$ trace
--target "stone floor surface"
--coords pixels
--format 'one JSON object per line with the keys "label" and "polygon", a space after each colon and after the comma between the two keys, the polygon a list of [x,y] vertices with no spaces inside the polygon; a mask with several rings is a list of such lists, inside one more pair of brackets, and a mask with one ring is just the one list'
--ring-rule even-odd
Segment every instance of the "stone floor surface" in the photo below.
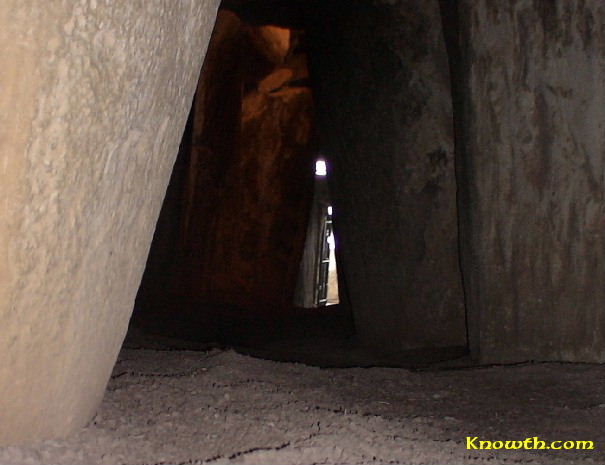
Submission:
{"label": "stone floor surface", "polygon": [[[319,368],[293,363],[282,363],[244,356],[230,350],[215,349],[207,351],[124,349],[119,356],[102,405],[92,423],[70,438],[40,442],[28,447],[0,447],[0,464],[76,464],[163,465],[232,464],[382,464],[605,464],[605,366],[597,365],[551,363],[464,369],[411,371],[401,368]],[[492,440],[520,440],[536,436],[544,440],[594,440],[596,450],[498,450],[466,450],[466,436]]]}

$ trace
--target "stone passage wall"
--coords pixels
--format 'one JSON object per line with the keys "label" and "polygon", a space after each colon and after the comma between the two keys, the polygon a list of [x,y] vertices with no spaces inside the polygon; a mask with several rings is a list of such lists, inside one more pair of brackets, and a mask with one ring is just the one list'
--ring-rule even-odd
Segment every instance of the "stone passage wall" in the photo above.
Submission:
{"label": "stone passage wall", "polygon": [[0,5],[0,229],[0,444],[64,435],[83,425],[92,415],[99,402],[125,332],[153,232],[218,6],[218,0],[133,2],[103,0],[55,2],[44,0],[4,0]]}
{"label": "stone passage wall", "polygon": [[145,274],[137,302],[136,322],[150,330],[196,339],[211,339],[240,343],[250,337],[252,322],[259,319],[272,320],[291,314],[313,192],[314,160],[310,145],[313,117],[313,102],[309,87],[305,54],[300,52],[302,39],[297,31],[271,26],[256,27],[246,24],[233,13],[223,10],[219,14],[200,80],[191,117],[191,131],[183,142],[174,177],[170,185],[150,255],[150,266]]}
{"label": "stone passage wall", "polygon": [[453,124],[447,54],[440,26],[441,22],[438,1],[401,0],[397,1],[329,1],[317,13],[309,33],[312,37],[311,70],[318,90],[318,114],[323,154],[329,162],[335,231],[340,254],[339,273],[351,306],[359,335],[366,342],[386,350],[465,345],[465,317],[458,258],[455,175],[454,170]]}
{"label": "stone passage wall", "polygon": [[465,247],[471,247],[467,289],[472,345],[479,347],[483,361],[513,361],[529,359],[581,361],[605,361],[605,223],[604,199],[605,145],[605,4],[600,0],[577,1],[573,0],[521,1],[462,0],[461,5],[462,35],[465,44],[467,82],[464,125],[465,138],[462,142],[469,165],[466,177],[470,185],[470,212],[461,212],[469,216],[469,236],[465,238]]}

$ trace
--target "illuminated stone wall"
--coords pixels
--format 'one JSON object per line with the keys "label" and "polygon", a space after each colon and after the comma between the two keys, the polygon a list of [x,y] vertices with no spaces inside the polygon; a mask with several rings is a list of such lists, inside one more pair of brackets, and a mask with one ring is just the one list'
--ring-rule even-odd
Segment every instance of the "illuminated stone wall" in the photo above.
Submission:
{"label": "illuminated stone wall", "polygon": [[[162,213],[137,303],[136,321],[151,330],[195,339],[240,342],[257,327],[260,333],[269,322],[292,313],[296,281],[304,245],[307,222],[313,194],[314,159],[310,144],[313,128],[313,101],[309,87],[305,54],[296,50],[302,38],[297,31],[271,26],[256,27],[247,24],[232,13],[221,10],[205,62],[192,111],[190,132],[186,135]],[[265,323],[252,322],[261,318]]]}
{"label": "illuminated stone wall", "polygon": [[0,360],[0,443],[12,443],[64,435],[82,426],[92,416],[100,400],[126,330],[156,222],[215,17],[218,1],[192,1],[118,2],[107,0],[52,2],[45,0],[8,0],[0,3]]}

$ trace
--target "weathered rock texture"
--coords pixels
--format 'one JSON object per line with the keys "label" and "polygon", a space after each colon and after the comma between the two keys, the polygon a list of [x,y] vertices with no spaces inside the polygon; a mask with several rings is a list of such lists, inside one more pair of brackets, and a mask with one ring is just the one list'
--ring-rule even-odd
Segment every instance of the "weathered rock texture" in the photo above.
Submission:
{"label": "weathered rock texture", "polygon": [[257,27],[246,25],[232,13],[221,10],[202,73],[191,117],[191,130],[182,146],[177,167],[160,220],[150,258],[151,267],[146,273],[137,303],[137,322],[187,337],[200,339],[238,337],[235,333],[248,331],[247,324],[254,318],[276,318],[291,310],[313,192],[314,158],[309,144],[312,132],[312,93],[306,84],[307,74],[305,55],[297,52],[298,36],[295,31],[271,26]]}
{"label": "weathered rock texture", "polygon": [[447,55],[442,35],[437,1],[406,0],[392,2],[330,2],[320,9],[309,32],[314,45],[311,51],[311,72],[316,81],[318,93],[318,111],[323,154],[329,162],[335,233],[339,246],[339,288],[348,295],[359,334],[367,343],[389,350],[436,346],[465,345],[464,309],[457,248],[456,192],[454,168],[453,125]]}
{"label": "weathered rock texture", "polygon": [[605,361],[605,233],[604,188],[605,156],[605,6],[601,0],[573,1],[517,1],[463,0],[461,4],[462,34],[465,44],[467,88],[463,143],[468,163],[465,176],[470,184],[470,208],[464,246],[471,249],[467,268],[469,317],[472,345],[479,348],[483,361],[511,361],[529,359]]}
{"label": "weathered rock texture", "polygon": [[[165,351],[157,341],[153,350],[124,350],[118,359],[108,391],[93,423],[67,439],[40,443],[27,447],[0,448],[0,463],[14,465],[84,465],[131,464],[164,464],[260,465],[343,464],[486,465],[502,464],[560,465],[604,465],[605,452],[601,446],[605,441],[605,408],[601,408],[605,392],[605,365],[541,364],[471,370],[417,371],[389,368],[321,369],[300,364],[277,363],[228,352]],[[464,438],[470,434],[493,438],[525,438],[537,435],[548,444],[557,438],[594,442],[593,450],[553,450],[467,449]],[[329,348],[316,342],[316,352]]]}
{"label": "weathered rock texture", "polygon": [[51,2],[44,0],[10,0],[0,3],[0,145],[0,399],[0,444],[67,434],[87,422],[98,405],[122,341],[143,269],[151,238],[215,16],[218,0],[192,1],[117,2],[106,0]]}

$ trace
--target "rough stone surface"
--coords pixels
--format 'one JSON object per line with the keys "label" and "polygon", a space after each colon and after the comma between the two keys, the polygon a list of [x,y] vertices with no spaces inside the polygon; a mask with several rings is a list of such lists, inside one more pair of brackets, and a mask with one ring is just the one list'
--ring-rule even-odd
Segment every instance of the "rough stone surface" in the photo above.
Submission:
{"label": "rough stone surface", "polygon": [[192,1],[117,2],[106,0],[51,2],[44,0],[7,0],[0,5],[0,89],[0,145],[0,401],[0,443],[12,443],[52,436],[61,436],[82,426],[92,415],[101,399],[124,335],[155,224],[215,16],[218,0]]}
{"label": "rough stone surface", "polygon": [[310,146],[313,124],[313,105],[310,89],[300,82],[308,77],[304,54],[296,53],[297,36],[285,28],[249,26],[232,13],[220,11],[200,80],[191,117],[191,131],[176,164],[181,173],[173,178],[151,251],[149,268],[145,274],[135,313],[137,323],[195,339],[229,339],[246,326],[250,318],[272,318],[277,314],[287,314],[293,307],[295,286],[304,246],[306,227],[313,194],[314,159]]}
{"label": "rough stone surface", "polygon": [[575,1],[461,1],[462,34],[465,38],[468,80],[464,144],[469,163],[465,177],[470,183],[470,228],[463,244],[471,250],[471,259],[465,271],[469,276],[467,293],[472,344],[479,347],[483,361],[510,361],[531,359],[581,361],[605,361],[605,355],[605,67],[605,6],[601,0]]}
{"label": "rough stone surface", "polygon": [[[39,442],[28,447],[0,448],[0,463],[14,465],[151,464],[364,465],[499,465],[518,464],[547,465],[604,465],[605,416],[603,366],[579,364],[543,364],[464,370],[424,372],[382,368],[322,369],[297,364],[277,363],[242,356],[232,352],[213,351],[206,353],[180,351],[124,350],[116,365],[104,400],[92,424],[65,440]],[[466,436],[487,440],[520,441],[536,436],[542,441],[595,441],[593,450],[466,450]]]}
{"label": "rough stone surface", "polygon": [[391,2],[332,2],[321,8],[309,33],[312,39],[311,70],[318,92],[318,114],[323,155],[329,162],[329,178],[334,208],[334,227],[339,250],[339,288],[348,296],[359,334],[368,343],[390,351],[418,347],[465,345],[464,307],[457,248],[456,191],[454,170],[453,125],[447,55],[442,35],[437,1],[408,0]]}

